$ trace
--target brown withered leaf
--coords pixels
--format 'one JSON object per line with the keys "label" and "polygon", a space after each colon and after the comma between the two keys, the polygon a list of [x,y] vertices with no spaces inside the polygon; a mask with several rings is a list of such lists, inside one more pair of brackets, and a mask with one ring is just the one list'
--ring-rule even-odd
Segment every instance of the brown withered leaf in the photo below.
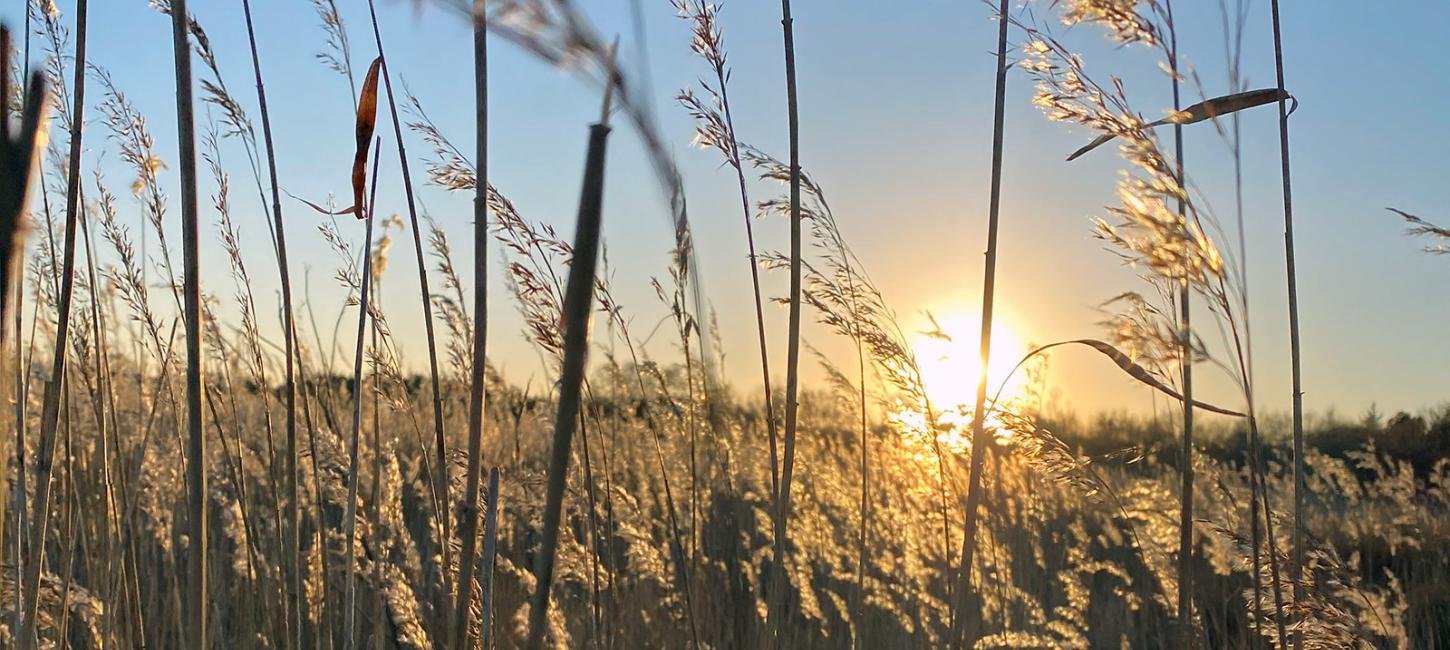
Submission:
{"label": "brown withered leaf", "polygon": [[378,80],[383,58],[377,57],[370,66],[364,81],[358,103],[356,119],[356,148],[352,171],[352,183],[354,198],[353,206],[348,212],[356,214],[359,219],[365,218],[365,199],[369,150],[376,125],[378,98]]}
{"label": "brown withered leaf", "polygon": [[[1279,101],[1283,99],[1294,101],[1291,95],[1276,88],[1267,88],[1231,94],[1203,101],[1149,124],[1148,129],[1169,124],[1187,125],[1200,122],[1213,118],[1230,114],[1247,109]],[[1115,138],[1116,134],[1103,134],[1070,155],[1066,161],[1072,161],[1108,142]]]}

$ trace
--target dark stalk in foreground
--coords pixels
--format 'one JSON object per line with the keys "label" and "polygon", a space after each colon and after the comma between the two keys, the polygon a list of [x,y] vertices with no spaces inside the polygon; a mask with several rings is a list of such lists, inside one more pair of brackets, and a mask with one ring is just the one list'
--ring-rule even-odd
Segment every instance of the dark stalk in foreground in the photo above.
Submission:
{"label": "dark stalk in foreground", "polygon": [[955,612],[951,618],[955,631],[952,639],[960,644],[968,633],[966,622],[972,590],[972,562],[979,519],[978,511],[982,498],[982,476],[989,439],[985,425],[994,302],[1004,140],[1005,92],[1009,63],[1007,58],[1008,0],[1002,0],[998,12],[999,32],[995,86],[991,180],[980,327],[980,369],[972,421],[971,451],[966,503],[963,546],[957,580]]}
{"label": "dark stalk in foreground", "polygon": [[26,523],[26,505],[25,500],[27,479],[25,470],[27,402],[26,385],[24,381],[25,365],[23,357],[24,347],[22,339],[24,285],[23,264],[23,259],[16,264],[17,273],[15,278],[14,299],[15,310],[14,331],[15,346],[14,357],[15,371],[14,375],[15,387],[15,458],[14,462],[15,484],[12,505],[14,509],[14,531],[6,540],[13,544],[13,560],[14,564],[13,583],[16,587],[14,595],[12,629],[20,629],[22,625],[23,597],[23,575],[24,571],[23,548]]}
{"label": "dark stalk in foreground", "polygon": [[269,112],[249,0],[242,0],[256,85],[271,192],[273,225],[276,238],[276,251],[281,286],[284,335],[286,414],[286,454],[287,496],[289,507],[285,524],[288,538],[287,558],[283,563],[290,573],[290,601],[288,605],[289,624],[294,636],[292,641],[295,647],[302,647],[302,610],[301,603],[303,596],[300,530],[301,522],[297,466],[296,374],[294,365],[295,353],[295,329],[285,229],[278,182],[276,156]]}
{"label": "dark stalk in foreground", "polygon": [[[175,67],[181,196],[183,263],[183,296],[187,358],[186,377],[187,435],[187,481],[190,498],[188,578],[186,592],[193,634],[193,648],[207,648],[207,594],[206,571],[207,543],[206,444],[202,424],[202,350],[197,173],[190,43],[186,0],[173,0],[171,10]],[[78,63],[78,80],[84,66]]]}
{"label": "dark stalk in foreground", "polygon": [[[485,371],[487,304],[487,243],[489,238],[487,196],[487,108],[488,100],[486,15],[479,0],[474,17],[474,72],[476,125],[474,221],[474,332],[470,376],[468,460],[464,494],[460,511],[461,547],[456,607],[453,620],[452,645],[460,649],[471,647],[468,637],[470,607],[475,573],[474,560],[477,543],[478,502],[480,487],[483,421],[485,401]],[[496,498],[497,474],[495,470],[490,477],[491,499]],[[480,633],[487,637],[486,629]]]}
{"label": "dark stalk in foreground", "polygon": [[791,504],[791,488],[797,427],[801,315],[802,237],[800,198],[799,129],[793,30],[790,1],[782,0],[782,23],[787,88],[790,177],[790,275],[785,419],[781,476],[775,511],[772,574],[769,590],[772,596],[768,605],[768,628],[774,647],[780,647],[787,600],[785,558],[788,542],[787,528]]}
{"label": "dark stalk in foreground", "polygon": [[[1287,99],[1285,95],[1285,80],[1279,2],[1271,0],[1276,76],[1281,98],[1278,103],[1279,115],[1279,139],[1285,230],[1286,268],[1290,335],[1292,398],[1292,435],[1293,457],[1292,473],[1293,511],[1291,537],[1291,562],[1289,570],[1292,587],[1292,601],[1295,606],[1303,599],[1302,581],[1303,561],[1302,526],[1301,518],[1306,487],[1304,480],[1303,412],[1300,340],[1295,249],[1293,235],[1293,208],[1291,179]],[[1294,623],[1293,648],[1299,650],[1303,645],[1303,634],[1298,625]]]}
{"label": "dark stalk in foreground", "polygon": [[542,540],[535,570],[536,587],[532,600],[526,649],[542,650],[548,623],[548,610],[572,438],[578,419],[588,346],[588,330],[601,230],[606,144],[609,131],[608,120],[614,84],[607,84],[599,122],[591,126],[573,250],[574,254],[565,290],[563,309],[563,356],[558,392],[558,402],[547,482],[547,492],[542,529]]}
{"label": "dark stalk in foreground", "polygon": [[[25,577],[23,551],[26,522],[25,509],[26,482],[25,461],[26,384],[24,380],[22,333],[24,282],[24,240],[27,199],[43,132],[48,97],[43,74],[36,72],[28,88],[11,88],[9,75],[11,48],[10,32],[0,26],[0,70],[6,71],[0,81],[0,257],[0,330],[0,341],[4,340],[8,309],[14,309],[16,426],[15,433],[15,483],[13,532],[5,537],[14,544],[14,616],[11,629],[22,630],[25,599],[21,588]],[[23,92],[21,129],[12,138],[8,113],[11,92]],[[29,77],[29,13],[27,9],[24,69]],[[12,285],[15,301],[9,302]]]}
{"label": "dark stalk in foreground", "polygon": [[16,642],[19,648],[32,648],[37,641],[38,589],[44,565],[45,541],[49,525],[49,515],[61,394],[65,376],[74,285],[77,227],[80,205],[80,165],[82,156],[88,0],[79,0],[77,4],[74,82],[75,91],[72,108],[69,162],[62,276],[60,284],[55,345],[50,376],[45,386],[40,426],[40,448],[36,461],[36,492],[31,510],[34,514],[28,546],[33,556],[26,559],[23,592],[22,622]]}

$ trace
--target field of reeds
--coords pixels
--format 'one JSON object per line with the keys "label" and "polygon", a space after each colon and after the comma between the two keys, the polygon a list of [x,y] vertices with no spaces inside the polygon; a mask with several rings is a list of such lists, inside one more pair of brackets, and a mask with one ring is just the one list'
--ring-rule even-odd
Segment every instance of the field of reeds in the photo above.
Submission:
{"label": "field of reeds", "polygon": [[[172,25],[178,151],[159,147],[149,119],[108,70],[126,62],[88,60],[87,0],[25,0],[25,24],[8,25],[0,63],[0,332],[4,395],[0,644],[17,648],[743,648],[1450,647],[1450,412],[1317,418],[1302,409],[1289,125],[1298,103],[1284,77],[1278,1],[1220,0],[1231,82],[1213,91],[1180,64],[1172,0],[984,2],[979,18],[996,23],[993,150],[984,228],[986,252],[975,404],[942,403],[902,313],[855,252],[800,144],[793,21],[813,19],[805,7],[781,2],[786,139],[767,143],[736,132],[725,12],[701,0],[632,7],[685,21],[692,39],[664,56],[693,58],[700,81],[675,97],[694,133],[663,133],[633,67],[569,0],[418,3],[473,27],[473,60],[449,69],[474,91],[471,132],[447,133],[431,116],[441,112],[391,70],[374,0],[316,0],[318,61],[276,61],[256,41],[272,25],[245,0],[227,3],[225,30],[243,32],[250,48],[219,52],[184,0],[133,3]],[[1031,85],[1043,114],[1099,136],[1071,157],[1122,155],[1117,201],[1083,229],[1139,272],[1136,288],[1105,286],[1099,335],[1038,345],[1018,363],[1011,392],[987,376],[1005,354],[991,342],[1008,83]],[[599,90],[584,161],[557,161],[557,187],[580,191],[572,226],[527,215],[489,181],[489,48],[519,48]],[[1244,199],[1201,195],[1183,151],[1184,129],[1218,132],[1240,174],[1239,113],[1278,111],[1282,203],[1258,209],[1284,217],[1287,267],[1245,269]],[[350,92],[351,155],[327,173],[351,182],[328,198],[291,195],[272,124],[299,118],[268,111],[267,81],[301,64],[325,67]],[[643,152],[658,202],[639,211],[668,212],[672,251],[648,286],[668,316],[645,325],[623,304],[601,232],[610,146],[626,138]],[[686,141],[720,164],[736,216],[748,244],[731,272],[749,278],[754,304],[718,305],[702,288],[684,180],[673,158]],[[1287,287],[1293,393],[1289,415],[1268,418],[1256,409],[1249,281]],[[1049,361],[1057,354],[1087,355],[1152,391],[1165,406],[1148,415],[1077,416],[1054,402]],[[1142,104],[1118,77],[1075,52],[1077,41],[1106,38],[1161,68],[1173,110]],[[1247,22],[1272,22],[1276,83],[1254,89],[1235,72]],[[471,198],[470,241],[451,239],[422,203],[445,192]],[[761,371],[735,386],[724,379],[719,312],[759,344],[728,353]],[[524,343],[538,355],[548,382],[527,381],[498,369],[490,350]],[[1227,375],[1235,393],[1217,404],[1194,392],[1194,372]],[[300,255],[346,298],[329,308],[298,272]],[[844,340],[851,354],[832,358],[807,344],[802,328]],[[1450,231],[1395,210],[1437,253]],[[501,309],[518,313],[525,331],[488,332]],[[246,61],[250,75],[225,78],[219,58]],[[383,178],[402,198],[374,212]],[[226,267],[230,283],[203,283],[201,270]],[[247,245],[241,227],[268,234],[266,246]],[[488,278],[502,274],[506,295],[487,296]],[[416,266],[416,287],[388,271]],[[288,250],[302,236],[329,250]],[[777,12],[740,2],[733,12]]]}

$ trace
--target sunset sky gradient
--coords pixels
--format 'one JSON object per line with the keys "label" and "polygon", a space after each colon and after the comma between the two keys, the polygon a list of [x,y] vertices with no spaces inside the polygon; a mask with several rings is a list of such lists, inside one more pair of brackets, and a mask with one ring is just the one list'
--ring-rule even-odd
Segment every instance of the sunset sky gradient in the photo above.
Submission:
{"label": "sunset sky gradient", "polygon": [[[1384,207],[1395,206],[1450,225],[1450,186],[1444,177],[1446,73],[1440,62],[1450,5],[1439,0],[1356,2],[1284,1],[1287,86],[1301,104],[1291,119],[1306,405],[1312,412],[1421,409],[1444,403],[1450,383],[1450,258],[1425,255]],[[845,235],[909,331],[924,327],[923,310],[971,324],[978,308],[986,225],[995,24],[982,2],[817,2],[794,3],[804,165],[824,187]],[[998,291],[1000,325],[1021,343],[1101,335],[1097,303],[1142,284],[1091,236],[1089,220],[1114,200],[1114,183],[1123,163],[1110,146],[1069,165],[1063,157],[1091,137],[1084,129],[1049,122],[1029,103],[1033,90],[1022,73],[1009,78]],[[672,97],[709,71],[689,53],[688,27],[663,0],[643,0],[645,41],[640,43],[627,0],[581,1],[603,35],[620,34],[626,73],[640,79],[640,47],[647,48],[649,97],[684,175],[706,294],[720,320],[726,377],[741,394],[755,395],[759,380],[744,233],[732,174],[715,152],[690,147],[693,125]],[[529,217],[571,232],[587,127],[599,109],[595,91],[496,38],[491,49],[490,178]],[[347,82],[313,58],[325,45],[311,4],[302,0],[254,1],[284,190],[313,200],[346,193],[354,136]],[[1287,326],[1276,113],[1271,105],[1242,115],[1252,320],[1260,405],[1271,413],[1289,405]],[[604,215],[611,279],[640,339],[668,314],[649,288],[650,276],[665,277],[670,239],[666,207],[632,132],[621,127],[613,138]],[[471,30],[457,15],[426,4],[378,0],[397,89],[406,82],[447,136],[468,150],[473,138]],[[92,2],[90,57],[105,64],[148,119],[163,159],[176,160],[169,21],[139,0]],[[757,0],[733,0],[719,14],[734,74],[729,88],[741,140],[783,157],[786,125],[778,6]],[[1079,412],[1150,409],[1149,393],[1092,353],[1066,349],[1052,358],[1052,390]],[[1098,76],[1121,75],[1138,110],[1155,119],[1169,104],[1169,83],[1146,48],[1115,48],[1097,29],[1058,30]],[[285,202],[297,291],[311,300],[326,338],[343,296],[332,277],[336,259],[315,230],[320,216],[294,200]],[[227,141],[233,199],[267,332],[276,335],[277,283],[260,206],[239,142]],[[426,360],[410,237],[396,239],[384,288],[384,307],[413,369]],[[1180,2],[1183,56],[1210,95],[1225,93],[1224,50],[1216,1]],[[191,7],[210,34],[232,92],[256,113],[240,2],[211,1]],[[490,280],[492,361],[513,381],[546,381],[537,356],[522,337],[520,320],[497,272]],[[1233,222],[1232,159],[1211,125],[1188,129],[1187,173],[1226,225]],[[451,236],[458,268],[471,269],[471,198],[428,187],[421,203]],[[1273,85],[1268,0],[1254,2],[1243,61],[1250,88]],[[85,156],[103,158],[128,223],[139,224],[139,205],[123,194],[131,179],[90,109]],[[203,210],[203,282],[231,315],[231,288],[212,213]],[[359,76],[375,53],[364,1],[344,0],[342,5]],[[386,139],[379,212],[406,214],[392,143]],[[784,377],[785,310],[772,307],[767,320],[776,376]],[[786,248],[786,223],[767,217],[755,229],[763,250]],[[850,354],[847,344],[812,323],[805,338],[829,356]],[[1237,407],[1229,384],[1205,366],[1204,398]],[[672,360],[674,338],[662,331],[648,341],[653,357]],[[763,275],[770,296],[785,295],[784,274]],[[20,2],[6,2],[0,16],[12,27],[20,23]],[[751,199],[773,198],[780,188],[756,182]],[[428,149],[413,137],[408,154],[418,162]],[[174,198],[177,173],[169,169],[162,182]],[[821,374],[807,356],[807,387]],[[343,327],[342,364],[351,361]],[[952,333],[975,342],[975,329]],[[361,225],[342,223],[359,240]]]}

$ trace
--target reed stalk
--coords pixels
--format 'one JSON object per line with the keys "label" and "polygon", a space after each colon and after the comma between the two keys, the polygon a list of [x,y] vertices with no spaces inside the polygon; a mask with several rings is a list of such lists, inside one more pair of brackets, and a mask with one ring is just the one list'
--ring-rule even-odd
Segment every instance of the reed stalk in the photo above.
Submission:
{"label": "reed stalk", "polygon": [[[1179,351],[1181,368],[1183,423],[1181,446],[1180,528],[1177,571],[1178,587],[1178,642],[1181,647],[1188,647],[1193,641],[1192,620],[1193,493],[1194,489],[1193,446],[1194,421],[1193,390],[1193,350],[1190,301],[1192,292],[1186,278],[1179,283],[1178,299],[1179,315]],[[1171,1],[1165,0],[1169,35],[1168,66],[1172,76],[1172,91],[1174,112],[1181,110],[1181,90],[1177,40]],[[1177,184],[1181,192],[1177,204],[1177,210],[1187,229],[1184,148],[1181,124],[1174,124],[1173,131]]]}
{"label": "reed stalk", "polygon": [[375,224],[374,215],[377,181],[377,172],[381,155],[381,137],[376,141],[368,203],[362,210],[365,229],[361,285],[358,293],[359,309],[353,375],[352,423],[349,444],[349,466],[344,526],[345,530],[345,558],[346,565],[344,627],[344,648],[350,650],[356,646],[356,571],[357,567],[356,546],[356,527],[359,474],[360,439],[363,415],[362,409],[364,349],[371,306],[372,258],[370,248]]}
{"label": "reed stalk", "polygon": [[979,517],[978,512],[982,498],[982,476],[990,437],[985,427],[996,275],[997,245],[999,225],[1004,134],[1006,81],[1008,72],[1007,44],[1009,0],[1002,0],[998,9],[999,28],[994,103],[993,143],[991,167],[991,183],[988,214],[988,228],[982,296],[980,330],[980,365],[972,424],[971,450],[966,502],[963,544],[955,594],[956,613],[951,618],[957,629],[954,638],[960,644],[965,638],[968,627],[966,623],[972,589],[972,568]]}
{"label": "reed stalk", "polygon": [[44,567],[45,539],[48,527],[58,421],[66,368],[74,285],[78,219],[80,208],[80,166],[82,155],[88,0],[78,0],[76,14],[76,36],[74,78],[75,91],[71,107],[70,152],[63,257],[57,309],[57,328],[50,377],[45,386],[40,427],[40,448],[36,461],[36,492],[31,510],[34,514],[29,541],[31,556],[26,561],[23,589],[22,621],[16,643],[19,648],[33,648],[37,641],[37,621],[40,578]]}
{"label": "reed stalk", "polygon": [[[187,599],[193,647],[207,648],[207,585],[206,576],[207,542],[206,443],[202,426],[202,390],[201,305],[196,147],[187,0],[173,0],[171,9],[175,71],[179,151],[178,161],[181,180],[181,203],[183,234],[183,286],[187,357],[186,379],[187,425],[187,480],[189,499],[189,525]],[[78,69],[78,92],[81,77]]]}
{"label": "reed stalk", "polygon": [[[477,538],[477,504],[479,499],[485,390],[487,306],[488,218],[487,192],[488,184],[488,78],[486,14],[481,0],[475,4],[474,23],[474,77],[476,137],[475,141],[474,222],[474,279],[473,330],[468,421],[468,455],[464,494],[460,510],[461,547],[456,605],[451,639],[453,647],[459,650],[470,647],[469,617],[475,572],[474,561]],[[497,487],[497,470],[490,473],[490,493],[489,512],[493,513]],[[484,622],[481,633],[487,646],[489,612],[485,603]],[[491,562],[484,580],[491,583]]]}
{"label": "reed stalk", "polygon": [[571,263],[563,301],[563,350],[558,393],[558,402],[547,482],[547,492],[542,527],[542,539],[535,570],[535,590],[531,603],[526,649],[539,650],[543,649],[548,625],[548,611],[573,432],[578,422],[588,346],[588,330],[601,234],[606,142],[610,129],[608,124],[614,85],[609,83],[605,89],[599,121],[591,126]]}
{"label": "reed stalk", "polygon": [[786,383],[782,466],[775,511],[772,577],[769,588],[772,595],[768,612],[768,627],[773,647],[781,647],[787,597],[785,563],[788,547],[788,522],[791,504],[791,488],[798,421],[798,404],[802,286],[802,218],[800,200],[799,128],[794,39],[790,0],[782,0],[782,23],[788,112],[790,179],[790,276]]}
{"label": "reed stalk", "polygon": [[[403,136],[403,124],[399,117],[391,79],[391,69],[384,52],[374,0],[368,0],[368,4],[378,56],[382,62],[381,75],[387,98],[399,159],[414,248],[429,361],[435,440],[434,482],[439,504],[437,513],[442,531],[444,567],[450,566],[451,543],[449,483],[447,475],[446,440],[432,305],[432,296],[422,240],[422,229],[418,218],[409,162]],[[447,569],[443,573],[445,588],[438,604],[439,611],[446,614],[448,607],[447,596],[451,575]]]}
{"label": "reed stalk", "polygon": [[287,565],[290,571],[291,598],[288,604],[288,614],[293,646],[300,648],[302,644],[302,558],[300,534],[301,522],[301,505],[298,486],[297,448],[297,397],[295,360],[296,356],[296,334],[284,220],[280,196],[275,149],[269,110],[249,0],[242,1],[257,92],[270,185],[271,208],[282,297],[286,407],[286,464],[288,508],[286,526],[288,532]]}
{"label": "reed stalk", "polygon": [[[1302,516],[1306,490],[1303,433],[1303,399],[1297,281],[1293,227],[1293,210],[1287,97],[1285,87],[1280,7],[1278,0],[1271,0],[1276,79],[1280,97],[1278,104],[1280,158],[1283,202],[1290,341],[1292,396],[1292,450],[1293,512],[1291,536],[1291,560],[1289,571],[1292,588],[1293,603],[1296,607],[1304,599],[1303,586],[1304,551],[1302,536]],[[1303,630],[1294,623],[1293,650],[1301,650],[1303,646]]]}

